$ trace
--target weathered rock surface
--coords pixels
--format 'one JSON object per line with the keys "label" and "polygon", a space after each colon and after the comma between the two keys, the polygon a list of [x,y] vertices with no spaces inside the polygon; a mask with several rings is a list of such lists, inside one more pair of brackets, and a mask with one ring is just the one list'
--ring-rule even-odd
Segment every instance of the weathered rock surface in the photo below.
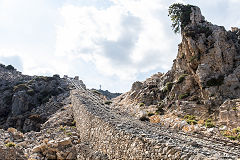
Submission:
{"label": "weathered rock surface", "polygon": [[238,109],[235,103],[230,107],[237,108],[237,110],[224,113],[223,108],[221,105],[226,106],[224,103],[230,100],[238,99],[240,95],[240,43],[238,36],[240,29],[234,27],[232,31],[226,31],[224,27],[211,24],[212,23],[206,21],[198,7],[193,7],[190,16],[190,22],[182,31],[182,41],[179,45],[177,57],[174,61],[172,68],[165,74],[159,73],[154,75],[150,78],[143,82],[135,82],[130,91],[116,98],[115,101],[116,107],[134,114],[152,105],[156,105],[156,108],[161,108],[165,114],[174,113],[178,116],[181,117],[188,114],[204,118],[212,118],[217,122],[221,119],[220,116],[227,116],[229,120],[221,120],[234,127],[240,126],[237,113]]}
{"label": "weathered rock surface", "polygon": [[15,70],[10,70],[5,68],[2,64],[0,67],[0,118],[0,128],[6,129],[10,127],[13,127],[24,132],[27,132],[32,130],[39,131],[40,128],[40,124],[44,123],[48,118],[51,115],[64,105],[70,103],[70,101],[66,99],[69,95],[69,87],[66,80],[61,78],[57,75],[52,77],[32,76],[34,77],[23,75],[19,72]]}
{"label": "weathered rock surface", "polygon": [[0,136],[1,140],[0,145],[0,150],[1,152],[0,159],[77,159],[77,154],[78,154],[76,146],[80,144],[78,132],[75,126],[75,122],[73,118],[72,105],[66,105],[56,111],[56,113],[49,118],[49,120],[42,124],[40,132],[36,132],[32,131],[24,134],[14,128],[10,128],[6,131],[0,129]]}

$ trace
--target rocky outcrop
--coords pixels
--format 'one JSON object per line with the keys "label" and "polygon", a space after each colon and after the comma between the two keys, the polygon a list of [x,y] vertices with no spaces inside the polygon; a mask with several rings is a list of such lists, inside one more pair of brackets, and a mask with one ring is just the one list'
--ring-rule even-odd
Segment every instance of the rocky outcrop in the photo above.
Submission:
{"label": "rocky outcrop", "polygon": [[233,127],[239,126],[240,122],[240,99],[236,99],[232,100],[227,100],[220,106],[219,111],[220,112],[219,115],[220,122],[221,124]]}
{"label": "rocky outcrop", "polygon": [[[164,74],[160,73],[155,75],[143,82],[135,82],[131,90],[115,99],[116,107],[121,108],[130,112],[133,114],[141,110],[141,106],[150,106],[155,105],[156,109],[162,108],[165,114],[174,113],[178,116],[181,117],[188,114],[197,116],[205,119],[210,117],[217,121],[220,119],[221,106],[225,101],[237,99],[240,97],[240,70],[240,42],[239,37],[240,29],[235,28],[231,31],[226,31],[224,27],[215,25],[206,21],[198,7],[193,7],[190,16],[190,23],[181,31],[182,41],[179,45],[178,53],[171,70]],[[229,120],[227,123],[235,126],[240,126],[239,122],[234,122]]]}
{"label": "rocky outcrop", "polygon": [[0,68],[0,119],[0,128],[6,129],[12,127],[16,128],[21,131],[26,132],[33,130],[35,131],[39,131],[40,125],[46,121],[50,115],[51,115],[64,105],[70,103],[70,101],[65,99],[69,96],[69,87],[66,79],[61,79],[57,74],[52,77],[34,76],[27,76],[22,74],[14,69],[1,65]]}

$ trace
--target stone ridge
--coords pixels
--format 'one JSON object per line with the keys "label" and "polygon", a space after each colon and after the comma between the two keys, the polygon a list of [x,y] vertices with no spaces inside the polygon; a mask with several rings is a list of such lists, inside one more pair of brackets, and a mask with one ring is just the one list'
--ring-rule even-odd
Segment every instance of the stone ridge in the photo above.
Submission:
{"label": "stone ridge", "polygon": [[218,159],[223,159],[223,157],[227,157],[230,159],[235,159],[234,154],[238,151],[234,151],[226,146],[224,149],[229,151],[229,153],[222,153],[208,146],[216,145],[214,147],[221,147],[217,142],[213,144],[205,140],[191,137],[168,130],[158,125],[145,123],[133,118],[126,114],[112,109],[107,106],[104,106],[102,101],[90,94],[90,92],[82,89],[83,90],[75,90],[71,91],[71,96],[73,107],[74,117],[76,121],[76,125],[80,135],[81,142],[89,144],[92,149],[100,152],[108,157],[108,159],[181,159],[215,157]]}

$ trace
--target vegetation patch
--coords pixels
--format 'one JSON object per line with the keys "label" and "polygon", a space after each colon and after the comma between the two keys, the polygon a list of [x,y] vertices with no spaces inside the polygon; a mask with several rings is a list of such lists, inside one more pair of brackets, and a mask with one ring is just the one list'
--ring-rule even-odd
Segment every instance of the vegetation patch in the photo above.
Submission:
{"label": "vegetation patch", "polygon": [[142,118],[141,116],[139,120],[142,121],[150,121],[148,117],[144,116],[142,116]]}
{"label": "vegetation patch", "polygon": [[215,126],[212,121],[212,119],[208,119],[205,121],[205,125],[207,128],[211,128],[215,127]]}
{"label": "vegetation patch", "polygon": [[174,83],[172,82],[167,82],[165,87],[166,91],[171,91],[172,87]]}
{"label": "vegetation patch", "polygon": [[26,90],[31,89],[26,85],[28,84],[23,83],[25,84],[19,84],[15,86],[14,85],[13,91],[16,92],[22,90]]}
{"label": "vegetation patch", "polygon": [[141,107],[144,107],[146,105],[143,103],[139,103],[140,108]]}
{"label": "vegetation patch", "polygon": [[71,136],[72,134],[73,133],[69,132],[65,134],[68,136]]}
{"label": "vegetation patch", "polygon": [[231,108],[235,111],[237,111],[237,107],[235,107]]}
{"label": "vegetation patch", "polygon": [[162,107],[158,107],[156,111],[156,114],[161,115],[165,114],[164,113],[164,111]]}
{"label": "vegetation patch", "polygon": [[178,82],[178,84],[183,82],[184,81],[186,76],[188,76],[188,74],[182,74],[178,79],[177,84]]}
{"label": "vegetation patch", "polygon": [[226,130],[221,132],[223,136],[224,136],[230,139],[231,140],[236,140],[240,141],[240,127],[236,127],[238,128],[235,128],[231,130]]}
{"label": "vegetation patch", "polygon": [[196,117],[192,115],[185,115],[184,118],[188,124],[193,125],[197,124],[198,122],[196,119]]}
{"label": "vegetation patch", "polygon": [[190,94],[191,93],[183,93],[185,94],[180,94],[178,98],[180,99],[184,99],[188,97]]}
{"label": "vegetation patch", "polygon": [[163,110],[164,104],[161,102],[159,102],[157,107],[156,114],[159,115],[163,115],[164,113],[164,108]]}
{"label": "vegetation patch", "polygon": [[185,5],[180,3],[176,3],[172,5],[171,5],[168,10],[169,14],[167,15],[170,16],[172,23],[173,32],[178,33],[186,27],[190,22],[190,15],[192,11],[191,8],[196,6],[190,5]]}
{"label": "vegetation patch", "polygon": [[148,114],[149,118],[150,117],[156,114],[153,113],[151,112],[149,113]]}
{"label": "vegetation patch", "polygon": [[75,119],[72,123],[72,126],[76,126],[76,121]]}
{"label": "vegetation patch", "polygon": [[223,84],[224,80],[224,76],[222,75],[217,78],[212,78],[206,82],[206,86],[208,87],[215,86],[219,86]]}
{"label": "vegetation patch", "polygon": [[59,128],[59,130],[65,132],[66,130],[66,126],[62,126],[62,124]]}
{"label": "vegetation patch", "polygon": [[8,142],[8,143],[4,145],[7,147],[15,147],[16,145],[16,144],[12,142]]}

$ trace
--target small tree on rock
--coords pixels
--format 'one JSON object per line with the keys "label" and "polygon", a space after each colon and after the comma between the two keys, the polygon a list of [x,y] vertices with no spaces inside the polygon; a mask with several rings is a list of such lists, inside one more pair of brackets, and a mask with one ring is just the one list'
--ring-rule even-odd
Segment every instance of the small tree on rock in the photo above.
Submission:
{"label": "small tree on rock", "polygon": [[186,5],[179,3],[175,3],[169,7],[168,12],[169,12],[168,17],[169,15],[172,21],[172,26],[173,30],[175,33],[179,33],[180,31],[184,29],[184,27],[190,23],[190,15],[192,11],[191,8],[196,6],[190,5]]}

